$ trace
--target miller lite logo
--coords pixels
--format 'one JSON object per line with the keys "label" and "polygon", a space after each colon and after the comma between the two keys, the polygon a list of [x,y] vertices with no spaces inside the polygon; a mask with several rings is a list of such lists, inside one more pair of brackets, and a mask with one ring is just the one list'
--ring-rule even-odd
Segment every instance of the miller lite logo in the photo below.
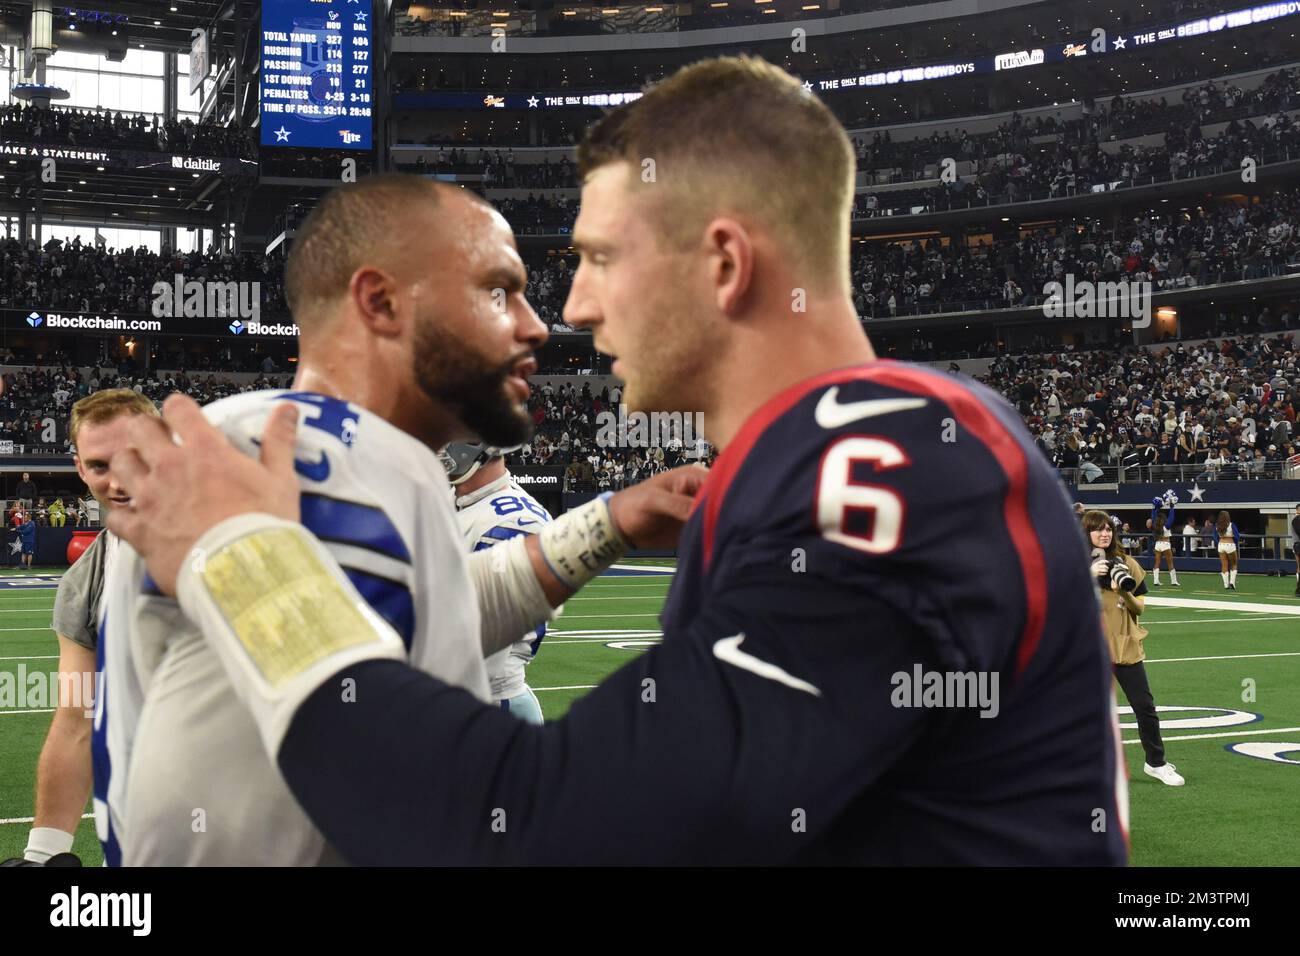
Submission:
{"label": "miller lite logo", "polygon": [[339,133],[344,144],[351,144],[360,142],[362,137],[359,133],[355,133],[349,130],[340,130]]}

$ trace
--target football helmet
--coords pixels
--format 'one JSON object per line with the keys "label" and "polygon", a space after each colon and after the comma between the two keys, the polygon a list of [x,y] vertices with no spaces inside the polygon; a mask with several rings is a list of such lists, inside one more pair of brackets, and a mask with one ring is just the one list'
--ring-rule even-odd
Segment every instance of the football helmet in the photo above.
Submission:
{"label": "football helmet", "polygon": [[472,476],[485,464],[493,459],[518,450],[522,445],[503,448],[477,443],[451,442],[440,452],[439,456],[451,484],[456,487]]}

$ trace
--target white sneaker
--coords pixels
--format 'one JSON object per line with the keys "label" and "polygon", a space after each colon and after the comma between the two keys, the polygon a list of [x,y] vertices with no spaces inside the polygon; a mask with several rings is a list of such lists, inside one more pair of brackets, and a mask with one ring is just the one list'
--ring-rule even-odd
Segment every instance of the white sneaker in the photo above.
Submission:
{"label": "white sneaker", "polygon": [[1148,764],[1144,764],[1144,772],[1148,775],[1157,779],[1167,785],[1177,787],[1185,785],[1185,779],[1177,773],[1174,764],[1167,763],[1159,767],[1153,767]]}

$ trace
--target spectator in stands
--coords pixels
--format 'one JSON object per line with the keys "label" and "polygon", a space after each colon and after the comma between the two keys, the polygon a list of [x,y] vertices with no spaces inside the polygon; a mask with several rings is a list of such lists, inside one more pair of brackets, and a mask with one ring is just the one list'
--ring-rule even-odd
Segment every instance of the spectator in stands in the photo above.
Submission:
{"label": "spectator in stands", "polygon": [[21,481],[15,486],[15,497],[24,509],[30,509],[37,496],[37,489],[28,472],[23,472]]}

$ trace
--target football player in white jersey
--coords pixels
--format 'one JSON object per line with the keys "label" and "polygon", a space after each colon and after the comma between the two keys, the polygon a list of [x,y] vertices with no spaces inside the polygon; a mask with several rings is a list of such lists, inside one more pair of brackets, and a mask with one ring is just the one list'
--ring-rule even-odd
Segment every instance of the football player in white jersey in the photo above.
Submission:
{"label": "football player in white jersey", "polygon": [[[550,513],[516,482],[506,467],[503,455],[513,449],[500,449],[475,443],[450,443],[440,455],[456,495],[457,516],[461,530],[473,552],[482,551],[522,534],[535,534],[552,519]],[[486,662],[492,700],[514,715],[531,723],[542,724],[543,717],[539,701],[525,679],[525,668],[534,658],[546,633],[546,624],[542,623],[510,646],[490,656]]]}
{"label": "football player in white jersey", "polygon": [[[234,445],[253,457],[259,436],[292,427],[286,403],[302,418],[293,452],[302,517],[347,572],[350,604],[317,602],[310,556],[290,543],[258,554],[263,580],[279,580],[302,599],[297,627],[307,645],[279,647],[283,658],[249,657],[263,675],[277,674],[352,616],[383,623],[397,651],[416,666],[487,702],[490,692],[483,660],[550,616],[552,608],[627,549],[624,536],[685,519],[691,499],[661,488],[576,509],[548,527],[557,533],[523,539],[478,562],[465,554],[446,477],[436,451],[452,439],[473,436],[504,445],[525,441],[532,427],[525,408],[534,351],[548,335],[523,296],[527,278],[508,224],[491,206],[469,193],[410,176],[388,175],[341,187],[324,198],[300,228],[286,270],[286,296],[301,334],[295,390],[247,393],[213,404],[204,413]],[[251,713],[241,704],[201,634],[152,580],[138,554],[124,546],[107,584],[101,634],[106,656],[102,710],[103,760],[96,750],[96,773],[107,780],[107,798],[96,810],[109,865],[302,865],[336,859],[263,752]],[[231,584],[223,593],[239,601],[230,564],[207,567],[204,553],[194,553],[193,569]],[[273,625],[250,605],[240,620],[255,631]],[[342,686],[339,705],[350,706],[366,687]],[[169,405],[194,409],[174,395]]]}

